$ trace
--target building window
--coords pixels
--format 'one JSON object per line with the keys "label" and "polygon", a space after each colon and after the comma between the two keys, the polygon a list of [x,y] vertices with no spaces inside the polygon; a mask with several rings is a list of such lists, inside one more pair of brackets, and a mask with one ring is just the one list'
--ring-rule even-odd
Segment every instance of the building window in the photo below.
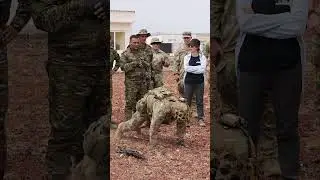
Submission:
{"label": "building window", "polygon": [[125,45],[125,32],[110,32],[111,42],[113,42],[114,49],[117,50],[124,50],[126,48]]}

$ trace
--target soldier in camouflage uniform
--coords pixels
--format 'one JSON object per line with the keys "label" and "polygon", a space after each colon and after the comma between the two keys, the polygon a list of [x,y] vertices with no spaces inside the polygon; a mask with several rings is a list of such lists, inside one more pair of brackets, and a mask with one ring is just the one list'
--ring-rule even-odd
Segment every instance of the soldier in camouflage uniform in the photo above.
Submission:
{"label": "soldier in camouflage uniform", "polygon": [[150,145],[156,145],[156,139],[155,137],[162,123],[163,124],[169,124],[174,121],[176,121],[177,129],[176,136],[177,134],[177,145],[184,145],[184,137],[186,130],[186,124],[189,119],[189,107],[185,102],[181,102],[171,91],[163,87],[159,87],[149,91],[144,97],[139,100],[136,105],[136,111],[130,120],[125,122],[120,123],[116,132],[115,137],[116,142],[121,138],[123,133],[129,131],[137,131],[138,134],[140,134],[140,126],[145,122],[151,121],[149,132],[149,141]]}
{"label": "soldier in camouflage uniform", "polygon": [[[152,71],[152,66],[151,66],[153,58],[153,54],[152,47],[150,45],[146,44],[146,40],[151,34],[145,29],[141,29],[137,35],[139,38],[140,43],[139,47],[140,51],[142,51],[145,57],[147,63],[148,62],[150,65],[150,69],[148,69],[148,73],[147,77],[151,77]],[[148,89],[148,90],[153,89],[153,83],[152,79],[147,79]]]}
{"label": "soldier in camouflage uniform", "polygon": [[184,92],[183,78],[184,72],[183,65],[183,61],[184,57],[188,54],[189,50],[189,45],[192,38],[191,32],[183,32],[182,36],[183,36],[184,43],[183,46],[178,49],[177,50],[174,54],[174,60],[173,64],[175,73],[175,75],[179,77],[177,77],[178,86],[178,90],[181,96],[183,96],[184,95],[183,90]]}
{"label": "soldier in camouflage uniform", "polygon": [[[211,59],[215,66],[217,78],[217,87],[220,97],[220,118],[228,117],[231,115],[238,115],[237,82],[235,64],[235,51],[236,41],[239,35],[239,29],[236,18],[236,1],[232,0],[213,0],[211,4],[211,44],[210,55],[211,53]],[[262,132],[257,149],[259,158],[261,163],[262,171],[264,171],[265,176],[280,175],[280,169],[279,164],[277,161],[277,149],[275,129],[276,118],[271,104],[272,103],[266,92],[265,101],[265,105],[266,107],[262,119]],[[215,127],[212,127],[211,131],[215,131]],[[212,150],[214,152],[214,146]]]}
{"label": "soldier in camouflage uniform", "polygon": [[151,79],[149,58],[145,56],[144,52],[139,49],[139,36],[133,35],[130,38],[130,44],[128,48],[121,54],[120,61],[120,68],[124,71],[125,75],[125,98],[126,102],[125,109],[125,119],[128,120],[131,118],[132,114],[135,110],[135,106],[138,100],[141,99],[148,90],[147,82]]}
{"label": "soldier in camouflage uniform", "polygon": [[48,170],[48,179],[59,180],[66,179],[70,174],[70,168],[72,163],[77,164],[83,159],[84,154],[82,146],[83,138],[83,134],[91,123],[98,120],[101,116],[105,115],[110,116],[111,102],[110,104],[109,84],[110,74],[105,71],[110,72],[110,63],[106,63],[109,57],[108,54],[107,43],[110,39],[105,35],[109,30],[109,26],[104,26],[110,21],[106,18],[108,2],[103,0],[42,0],[44,1],[34,0],[32,4],[33,10],[33,20],[36,27],[41,30],[48,32],[48,61],[46,65],[49,78],[49,121],[51,125],[51,131],[48,143],[46,158],[46,162]]}
{"label": "soldier in camouflage uniform", "polygon": [[7,48],[7,44],[12,41],[27,23],[30,19],[31,15],[31,0],[18,0],[18,6],[13,19],[9,25],[7,25],[10,16],[11,0],[0,0],[0,15],[1,13],[0,20],[0,179],[2,179],[4,175],[6,167],[7,152],[6,139],[6,124],[8,105],[8,71]]}
{"label": "soldier in camouflage uniform", "polygon": [[312,24],[308,23],[308,27],[313,33],[313,34],[311,42],[311,51],[310,55],[311,61],[314,66],[316,75],[316,90],[315,109],[317,118],[320,120],[320,22],[320,5],[314,9],[309,12],[310,16],[310,21]]}
{"label": "soldier in camouflage uniform", "polygon": [[[113,74],[117,72],[117,71],[120,67],[119,60],[120,62],[120,57],[116,50],[113,47],[113,43],[110,42],[110,69],[112,69],[111,72],[111,78]],[[110,81],[110,90],[111,100],[112,98],[112,92],[113,90],[112,85],[112,81]],[[114,129],[115,127],[116,129],[116,123],[111,120],[111,124],[110,127]],[[115,60],[115,66],[113,66],[114,62]],[[112,80],[112,79],[113,78],[109,79]],[[112,104],[112,99],[111,102]]]}
{"label": "soldier in camouflage uniform", "polygon": [[[116,50],[113,47],[113,43],[110,43],[110,67],[113,67],[111,73],[111,75],[112,75],[117,72],[120,67],[120,57]],[[114,62],[115,60],[115,65],[113,66]]]}
{"label": "soldier in camouflage uniform", "polygon": [[170,63],[169,60],[169,56],[164,52],[160,49],[161,40],[160,42],[159,38],[152,38],[150,43],[152,47],[153,51],[152,71],[152,80],[154,84],[154,88],[156,88],[162,86],[163,86],[163,67],[169,67]]}

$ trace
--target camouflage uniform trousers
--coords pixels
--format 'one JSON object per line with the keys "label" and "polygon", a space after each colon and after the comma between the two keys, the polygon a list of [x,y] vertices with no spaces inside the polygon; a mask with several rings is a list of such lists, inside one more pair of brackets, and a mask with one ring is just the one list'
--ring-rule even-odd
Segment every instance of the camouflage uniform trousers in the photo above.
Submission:
{"label": "camouflage uniform trousers", "polygon": [[319,115],[318,115],[319,117],[317,118],[320,118],[320,35],[319,33],[313,36],[311,44],[312,44],[310,55],[311,61],[314,67],[315,71],[316,78],[315,76],[316,82],[316,92],[315,107],[316,111]]}
{"label": "camouflage uniform trousers", "polygon": [[8,108],[8,67],[7,54],[7,50],[7,48],[0,49],[0,179],[2,179],[5,173],[7,160],[7,152],[6,133],[7,129],[6,125]]}
{"label": "camouflage uniform trousers", "polygon": [[48,63],[47,68],[49,79],[49,120],[51,127],[51,131],[48,143],[48,147],[46,157],[46,161],[48,168],[48,172],[50,176],[64,178],[70,173],[69,170],[72,165],[71,158],[73,158],[74,164],[78,164],[83,159],[83,149],[82,145],[83,141],[83,134],[91,123],[97,120],[102,116],[111,113],[111,105],[109,96],[108,77],[104,66],[100,67],[70,66]]}
{"label": "camouflage uniform trousers", "polygon": [[137,80],[133,79],[128,79],[130,78],[125,77],[125,102],[126,100],[125,109],[125,119],[126,121],[130,119],[134,111],[135,113],[136,109],[136,104],[148,91],[148,86],[147,81],[141,80],[142,79]]}
{"label": "camouflage uniform trousers", "polygon": [[164,85],[163,80],[163,73],[161,72],[156,72],[158,73],[154,73],[153,76],[153,88],[155,88],[160,87]]}
{"label": "camouflage uniform trousers", "polygon": [[235,55],[234,51],[229,53],[224,53],[220,60],[218,60],[218,63],[216,67],[217,84],[217,88],[219,95],[220,106],[220,110],[221,114],[228,113],[237,114],[237,100],[238,102],[237,95],[237,81],[235,69]]}
{"label": "camouflage uniform trousers", "polygon": [[[238,114],[238,103],[237,80],[235,68],[235,52],[227,52],[229,53],[224,53],[216,67],[217,71],[217,89],[220,96],[220,110],[221,114],[231,113],[232,114]],[[271,160],[273,162],[277,156],[276,133],[276,120],[273,108],[270,100],[265,95],[265,109],[261,121],[261,133],[257,151],[259,156],[261,156],[261,162],[265,162],[264,159],[268,164]],[[272,163],[276,166],[278,166],[278,163]],[[265,172],[268,173],[273,173],[271,172]],[[278,171],[277,169],[273,171]]]}

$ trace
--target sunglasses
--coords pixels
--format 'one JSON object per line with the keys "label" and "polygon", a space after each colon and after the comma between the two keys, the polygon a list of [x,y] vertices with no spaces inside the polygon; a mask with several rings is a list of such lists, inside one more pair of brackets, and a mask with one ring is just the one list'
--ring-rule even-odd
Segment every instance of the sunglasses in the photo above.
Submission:
{"label": "sunglasses", "polygon": [[183,39],[191,39],[191,37],[183,37]]}

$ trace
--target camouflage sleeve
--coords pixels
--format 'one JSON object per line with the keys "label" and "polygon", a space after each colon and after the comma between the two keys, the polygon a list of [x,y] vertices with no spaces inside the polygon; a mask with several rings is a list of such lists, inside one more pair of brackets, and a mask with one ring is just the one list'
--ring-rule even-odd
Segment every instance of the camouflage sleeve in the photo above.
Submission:
{"label": "camouflage sleeve", "polygon": [[173,70],[176,72],[174,73],[178,73],[180,70],[180,62],[181,64],[180,59],[180,51],[179,50],[174,53],[173,62]]}
{"label": "camouflage sleeve", "polygon": [[66,2],[62,4],[54,3],[49,0],[32,0],[32,16],[34,23],[37,28],[47,32],[56,32],[65,29],[71,28],[80,23],[86,15],[86,9],[85,0],[71,0]]}
{"label": "camouflage sleeve", "polygon": [[148,61],[149,60],[147,69],[147,73],[148,71],[150,76],[151,76],[153,70],[152,69],[153,54],[153,53],[150,49],[149,53],[149,57]]}
{"label": "camouflage sleeve", "polygon": [[119,62],[121,70],[125,72],[127,72],[133,70],[135,68],[136,62],[132,62],[128,63],[127,60],[127,56],[123,53],[120,58]]}
{"label": "camouflage sleeve", "polygon": [[31,11],[32,13],[31,4],[31,0],[18,0],[18,5],[15,16],[10,24],[17,32],[20,32],[26,24],[27,24],[31,17]]}
{"label": "camouflage sleeve", "polygon": [[125,67],[124,67],[126,63],[126,57],[124,53],[122,53],[119,60],[119,64],[122,71],[125,71]]}
{"label": "camouflage sleeve", "polygon": [[221,31],[220,26],[221,28],[221,22],[222,16],[224,12],[225,0],[213,0],[210,5],[211,13],[210,18],[211,28],[211,32],[210,34],[212,38],[215,38],[220,39],[221,37]]}
{"label": "camouflage sleeve", "polygon": [[170,65],[170,61],[169,57],[165,52],[164,54],[164,59],[163,57],[164,63],[164,67],[169,67]]}
{"label": "camouflage sleeve", "polygon": [[0,24],[1,26],[7,23],[8,20],[10,16],[10,14],[11,0],[0,0]]}
{"label": "camouflage sleeve", "polygon": [[115,66],[114,66],[113,70],[116,71],[118,70],[120,66],[120,62],[118,61],[120,61],[120,57],[118,53],[116,52],[115,51],[114,59],[116,62]]}

